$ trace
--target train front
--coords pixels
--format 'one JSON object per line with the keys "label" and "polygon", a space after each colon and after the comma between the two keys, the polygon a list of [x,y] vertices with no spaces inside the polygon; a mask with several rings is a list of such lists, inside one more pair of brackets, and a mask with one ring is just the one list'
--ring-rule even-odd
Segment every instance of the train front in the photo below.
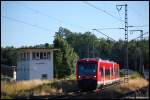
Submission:
{"label": "train front", "polygon": [[94,59],[82,59],[77,62],[76,71],[76,75],[79,89],[82,90],[92,90],[96,89],[97,85],[97,67],[98,63],[97,65],[98,62]]}

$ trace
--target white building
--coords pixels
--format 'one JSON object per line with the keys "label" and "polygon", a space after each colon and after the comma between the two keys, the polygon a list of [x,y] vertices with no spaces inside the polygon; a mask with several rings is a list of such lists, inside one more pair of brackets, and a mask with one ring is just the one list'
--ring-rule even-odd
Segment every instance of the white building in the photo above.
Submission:
{"label": "white building", "polygon": [[25,80],[42,79],[47,79],[52,80],[53,78],[53,51],[54,49],[38,48],[21,48],[17,50],[18,57],[17,62],[17,69],[16,73],[17,75],[16,79],[19,80]]}

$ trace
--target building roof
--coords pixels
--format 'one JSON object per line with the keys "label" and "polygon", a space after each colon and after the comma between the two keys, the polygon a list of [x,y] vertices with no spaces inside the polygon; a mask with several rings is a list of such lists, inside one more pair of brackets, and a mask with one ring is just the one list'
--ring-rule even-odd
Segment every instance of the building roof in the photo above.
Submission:
{"label": "building roof", "polygon": [[41,50],[45,49],[46,50],[53,50],[54,51],[59,50],[61,49],[53,48],[34,48],[30,47],[32,48],[17,48],[17,50],[33,50],[37,49]]}

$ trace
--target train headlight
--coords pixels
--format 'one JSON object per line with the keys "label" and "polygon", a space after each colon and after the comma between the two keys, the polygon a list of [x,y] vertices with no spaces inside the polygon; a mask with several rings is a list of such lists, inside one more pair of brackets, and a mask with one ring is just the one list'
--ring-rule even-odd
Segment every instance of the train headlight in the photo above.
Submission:
{"label": "train headlight", "polygon": [[94,76],[95,78],[97,77],[95,76]]}
{"label": "train headlight", "polygon": [[77,77],[80,78],[80,76]]}

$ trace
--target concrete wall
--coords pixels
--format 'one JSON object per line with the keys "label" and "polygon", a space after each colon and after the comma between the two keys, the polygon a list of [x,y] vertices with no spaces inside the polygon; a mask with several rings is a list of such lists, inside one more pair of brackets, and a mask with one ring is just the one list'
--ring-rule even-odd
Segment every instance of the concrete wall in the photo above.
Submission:
{"label": "concrete wall", "polygon": [[18,63],[17,61],[17,65],[16,76],[17,74],[16,79],[19,80],[29,80],[29,69],[30,61],[19,61]]}
{"label": "concrete wall", "polygon": [[53,64],[51,60],[52,59],[48,60],[50,59],[46,60],[33,60],[30,64],[30,76],[29,76],[31,80],[34,79],[41,79],[42,78],[42,74],[47,74],[48,78],[49,79],[53,79]]}
{"label": "concrete wall", "polygon": [[[19,60],[17,62],[17,80],[29,80],[38,79],[42,79],[42,74],[47,74],[47,79],[52,80],[53,78],[53,51],[51,50],[46,50],[44,49],[40,50],[36,49],[34,50],[30,50],[20,51],[23,52],[29,52],[30,59],[29,57],[29,59],[25,61]],[[46,52],[50,52],[50,59],[32,59],[32,52],[44,52],[42,51]]]}

